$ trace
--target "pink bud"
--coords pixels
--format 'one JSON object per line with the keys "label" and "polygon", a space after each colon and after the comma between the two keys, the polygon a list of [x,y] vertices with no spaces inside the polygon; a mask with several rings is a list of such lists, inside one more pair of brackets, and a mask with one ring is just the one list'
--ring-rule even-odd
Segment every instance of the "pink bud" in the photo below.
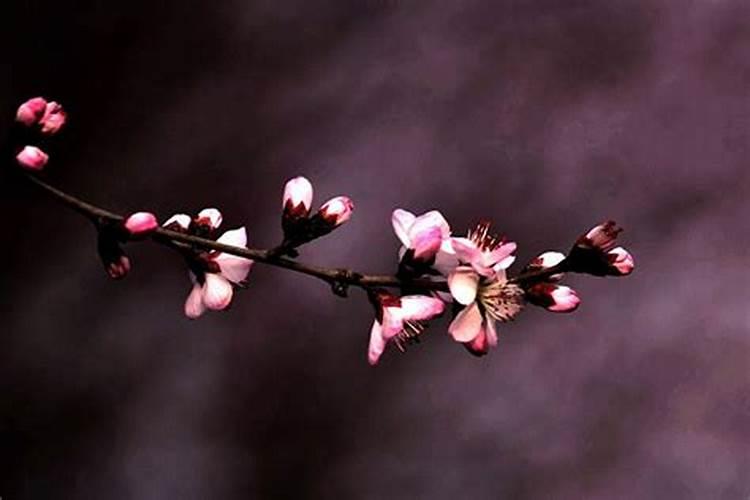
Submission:
{"label": "pink bud", "polygon": [[57,133],[65,124],[67,116],[61,105],[55,101],[47,103],[43,116],[40,121],[41,127],[41,131],[43,134],[52,135]]}
{"label": "pink bud", "polygon": [[629,275],[634,269],[634,260],[631,254],[622,247],[616,247],[608,252],[607,255],[610,265],[610,274],[621,276]]}
{"label": "pink bud", "polygon": [[124,227],[132,236],[138,236],[147,234],[155,230],[159,225],[155,215],[149,212],[139,212],[131,215],[125,220]]}
{"label": "pink bud", "polygon": [[319,211],[321,217],[327,222],[333,226],[338,226],[346,222],[351,218],[354,207],[352,200],[348,197],[344,196],[338,196],[333,198],[322,205]]}
{"label": "pink bud", "polygon": [[17,109],[16,120],[26,126],[30,127],[36,125],[41,120],[44,115],[47,104],[47,101],[41,97],[36,97],[26,101]]}
{"label": "pink bud", "polygon": [[597,248],[602,251],[606,252],[610,250],[614,247],[618,234],[623,230],[618,227],[614,221],[609,220],[596,226],[578,240],[577,244],[580,246]]}
{"label": "pink bud", "polygon": [[34,146],[26,146],[16,155],[16,159],[20,166],[30,170],[39,171],[43,169],[49,160],[49,156],[40,149]]}
{"label": "pink bud", "polygon": [[131,269],[131,265],[130,261],[128,257],[124,255],[120,255],[117,259],[106,263],[105,265],[105,269],[110,278],[115,279],[122,279],[129,273]]}
{"label": "pink bud", "polygon": [[534,304],[543,307],[552,312],[570,312],[576,309],[579,305],[581,301],[576,292],[571,287],[557,285],[550,283],[540,283],[530,287],[526,292],[526,296],[529,301]]}
{"label": "pink bud", "polygon": [[313,188],[310,182],[305,177],[299,176],[288,181],[285,186],[282,206],[284,210],[284,214],[288,216],[303,217],[307,217],[311,208],[313,193]]}

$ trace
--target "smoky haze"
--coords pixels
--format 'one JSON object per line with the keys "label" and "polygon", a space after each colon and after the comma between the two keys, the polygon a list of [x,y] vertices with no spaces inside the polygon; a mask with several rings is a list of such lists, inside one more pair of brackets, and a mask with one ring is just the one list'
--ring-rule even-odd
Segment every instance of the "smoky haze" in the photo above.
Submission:
{"label": "smoky haze", "polygon": [[375,369],[365,362],[372,311],[359,290],[343,301],[314,279],[257,265],[230,312],[187,321],[181,309],[190,285],[181,263],[162,248],[146,245],[129,248],[135,269],[124,282],[109,282],[96,259],[93,231],[89,224],[3,171],[0,175],[0,207],[5,215],[0,296],[0,493],[3,499],[236,499],[242,498],[443,499],[744,499],[750,497],[750,259],[748,145],[750,138],[750,4],[744,0],[530,0],[430,2],[426,0],[145,2],[27,1],[4,6],[3,135],[18,103],[38,93],[63,102],[70,113],[69,127],[47,170],[53,182],[115,211],[150,209],[162,217],[215,205],[224,212],[225,227],[247,226],[252,247],[278,244],[281,188],[286,179],[303,173],[314,182],[317,202],[345,193],[357,203],[354,219],[331,236],[302,248],[303,261],[373,272],[393,272],[398,245],[389,223],[392,209],[442,210],[457,233],[486,216],[519,245],[519,264],[548,249],[566,249],[578,234],[606,217],[617,220],[638,267],[631,277],[620,279],[569,278],[584,300],[572,316],[528,309],[515,323],[501,326],[501,345],[484,358],[473,358],[446,336],[444,321],[433,326],[421,344],[403,355],[389,350]]}

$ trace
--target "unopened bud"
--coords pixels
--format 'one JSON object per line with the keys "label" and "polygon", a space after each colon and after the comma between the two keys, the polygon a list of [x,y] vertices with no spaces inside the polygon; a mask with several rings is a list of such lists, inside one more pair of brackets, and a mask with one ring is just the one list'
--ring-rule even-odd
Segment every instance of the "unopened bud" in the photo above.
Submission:
{"label": "unopened bud", "polygon": [[338,226],[348,221],[351,217],[354,209],[354,205],[351,199],[345,196],[338,196],[333,198],[322,205],[318,213],[323,220],[334,227]]}
{"label": "unopened bud", "polygon": [[37,147],[33,146],[26,146],[16,155],[16,159],[19,165],[29,170],[40,171],[43,169],[48,162],[49,156],[43,151]]}
{"label": "unopened bud", "polygon": [[284,213],[284,217],[293,218],[304,218],[308,216],[311,209],[311,205],[313,196],[313,188],[310,182],[304,177],[300,176],[287,181],[284,189],[282,206]]}
{"label": "unopened bud", "polygon": [[147,212],[139,212],[131,215],[125,220],[124,225],[125,228],[131,236],[143,236],[157,229],[159,224],[154,214]]}
{"label": "unopened bud", "polygon": [[16,121],[28,127],[31,127],[39,123],[45,113],[47,102],[43,97],[36,97],[28,100],[19,106],[16,115]]}

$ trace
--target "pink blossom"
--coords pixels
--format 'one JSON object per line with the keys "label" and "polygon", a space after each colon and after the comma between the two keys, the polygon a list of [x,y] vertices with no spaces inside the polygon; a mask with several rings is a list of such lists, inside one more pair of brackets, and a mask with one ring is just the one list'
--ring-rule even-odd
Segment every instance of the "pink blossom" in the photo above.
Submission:
{"label": "pink blossom", "polygon": [[352,200],[346,196],[337,196],[324,203],[319,210],[320,217],[330,225],[334,227],[338,226],[346,222],[351,218],[354,207]]}
{"label": "pink blossom", "polygon": [[481,275],[471,266],[461,265],[448,275],[449,289],[456,302],[465,306],[456,316],[451,323],[448,331],[455,340],[464,344],[469,351],[476,355],[487,354],[489,347],[497,345],[496,321],[507,321],[513,319],[520,311],[523,306],[523,292],[517,285],[507,282],[504,269],[498,269],[490,279]]}
{"label": "pink blossom", "polygon": [[578,295],[572,288],[551,283],[545,282],[533,285],[526,290],[526,298],[533,304],[543,307],[552,312],[571,312],[578,308],[581,301]]}
{"label": "pink blossom", "polygon": [[41,126],[41,131],[43,134],[52,135],[60,131],[66,122],[67,116],[61,105],[58,103],[53,101],[46,104],[45,110],[43,115],[39,122]]}
{"label": "pink blossom", "polygon": [[515,260],[513,253],[516,249],[516,244],[512,242],[506,242],[504,238],[489,234],[490,222],[480,222],[474,230],[469,232],[468,237],[464,238],[452,238],[451,243],[456,256],[461,263],[470,265],[478,274],[491,279],[495,274],[508,268]]}
{"label": "pink blossom", "polygon": [[[433,210],[417,217],[412,213],[402,209],[395,209],[392,215],[392,223],[394,231],[403,245],[402,254],[410,251],[412,260],[423,262],[437,261],[440,254],[448,253],[452,255],[453,251],[450,245],[450,228],[447,222],[440,212]],[[446,260],[451,260],[450,255],[446,255]]]}
{"label": "pink blossom", "polygon": [[624,276],[630,274],[634,269],[634,259],[630,253],[622,247],[616,247],[609,251],[607,254],[609,262],[609,270],[611,275],[615,275]]}
{"label": "pink blossom", "polygon": [[285,186],[283,195],[282,206],[285,216],[296,218],[304,218],[308,216],[310,211],[313,197],[313,187],[309,180],[301,176],[288,180]]}
{"label": "pink blossom", "polygon": [[140,236],[145,235],[155,230],[159,226],[158,221],[155,215],[149,212],[138,212],[131,215],[125,220],[124,225],[125,229],[129,232],[131,236]]}
{"label": "pink blossom", "polygon": [[[208,255],[203,263],[206,270],[197,275],[192,272],[190,274],[193,286],[184,306],[184,312],[188,318],[195,319],[199,317],[207,310],[223,310],[229,306],[233,297],[234,285],[243,286],[253,264],[252,260],[221,252],[215,252]],[[242,248],[246,248],[247,236],[245,228],[241,228],[225,232],[216,242]]]}
{"label": "pink blossom", "polygon": [[33,146],[26,146],[16,155],[16,159],[19,165],[29,170],[39,171],[43,169],[48,162],[49,156],[43,151],[37,147]]}
{"label": "pink blossom", "polygon": [[47,105],[47,101],[41,97],[36,97],[28,100],[19,106],[16,115],[16,120],[26,126],[30,127],[38,124],[44,115]]}
{"label": "pink blossom", "polygon": [[423,332],[425,322],[443,313],[445,305],[441,300],[433,297],[414,295],[398,297],[382,291],[377,297],[377,311],[376,318],[372,325],[368,353],[368,360],[371,365],[376,365],[389,342],[394,342],[400,350],[404,350],[406,344],[414,339]]}

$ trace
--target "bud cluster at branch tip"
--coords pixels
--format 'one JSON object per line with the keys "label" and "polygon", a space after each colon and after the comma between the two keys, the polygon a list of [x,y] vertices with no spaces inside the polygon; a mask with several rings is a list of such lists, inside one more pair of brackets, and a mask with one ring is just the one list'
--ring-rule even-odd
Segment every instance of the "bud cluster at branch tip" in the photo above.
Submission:
{"label": "bud cluster at branch tip", "polygon": [[[67,120],[67,115],[60,104],[53,101],[49,102],[42,97],[35,97],[21,104],[16,112],[16,122],[23,128],[27,129],[32,134],[24,134],[32,141],[37,141],[43,138],[55,135],[62,129]],[[29,144],[22,144],[17,146],[15,159],[18,165],[25,169],[32,171],[42,171],[49,161],[49,155],[37,145]]]}

